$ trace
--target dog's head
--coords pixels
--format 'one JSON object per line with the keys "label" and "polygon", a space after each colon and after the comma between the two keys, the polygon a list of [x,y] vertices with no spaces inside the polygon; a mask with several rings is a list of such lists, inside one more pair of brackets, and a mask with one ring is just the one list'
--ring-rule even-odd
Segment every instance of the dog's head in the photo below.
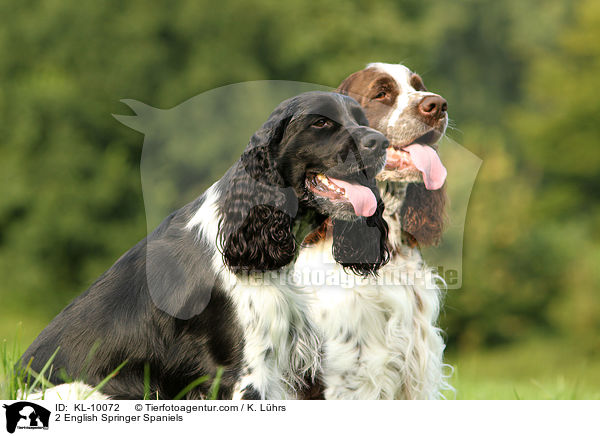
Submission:
{"label": "dog's head", "polygon": [[[344,227],[336,241],[343,246],[336,258],[339,262],[359,271],[376,269],[387,257],[385,240],[378,237],[376,243],[367,240],[368,250],[363,245],[364,240],[346,235],[358,226],[372,227],[387,237],[387,229],[382,218],[383,209],[374,177],[384,166],[388,141],[382,134],[368,127],[368,121],[359,104],[352,98],[335,93],[309,92],[282,102],[273,112],[265,124],[254,134],[240,160],[222,180],[225,193],[221,206],[222,216],[221,232],[225,261],[233,270],[269,270],[278,268],[290,262],[295,255],[296,243],[293,229],[309,216],[313,221],[329,217],[338,223],[338,230]],[[339,253],[362,252],[363,256],[349,258]]]}
{"label": "dog's head", "polygon": [[439,241],[443,229],[445,198],[444,184],[447,173],[438,155],[437,143],[445,132],[448,123],[447,104],[446,100],[436,93],[428,92],[420,76],[402,65],[374,63],[346,78],[339,86],[338,92],[354,97],[364,109],[371,126],[386,135],[390,142],[387,152],[387,160],[384,170],[376,177],[379,181],[400,184],[408,184],[401,212],[402,228],[422,244],[430,244]]}
{"label": "dog's head", "polygon": [[291,186],[302,204],[316,208],[322,215],[352,221],[360,217],[368,217],[374,214],[377,206],[374,191],[374,178],[381,170],[385,161],[385,152],[388,142],[382,134],[368,127],[367,118],[358,103],[350,98],[332,93],[312,92],[296,97],[282,104],[287,115],[282,118],[279,113],[271,116],[283,131],[281,139],[277,139],[276,144],[271,143],[275,165],[285,184]]}

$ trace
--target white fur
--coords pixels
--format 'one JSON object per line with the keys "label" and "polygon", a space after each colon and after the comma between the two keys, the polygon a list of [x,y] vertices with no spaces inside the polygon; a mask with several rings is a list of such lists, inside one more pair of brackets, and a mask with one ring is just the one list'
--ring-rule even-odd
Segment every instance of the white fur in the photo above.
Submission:
{"label": "white fur", "polygon": [[331,253],[331,239],[303,249],[295,265],[298,272],[305,269],[313,271],[323,270],[330,275],[333,270],[345,280],[356,281],[351,290],[340,286],[313,286],[309,283],[304,284],[313,289],[315,302],[311,309],[324,340],[323,378],[326,399],[430,399],[439,398],[441,389],[446,387],[442,359],[444,347],[440,329],[436,325],[440,301],[440,289],[435,283],[435,277],[424,264],[418,250],[406,248],[402,256],[397,256],[387,265],[380,270],[380,279],[368,279],[350,278],[333,259]]}
{"label": "white fur", "polygon": [[273,274],[265,273],[239,281],[231,293],[245,333],[244,360],[244,375],[233,398],[241,397],[244,387],[251,385],[257,390],[261,398],[278,399],[293,399],[304,386],[306,381],[314,380],[320,367],[320,342],[316,328],[309,316],[311,294],[293,285],[284,270]]}
{"label": "white fur", "polygon": [[404,110],[408,107],[410,102],[417,100],[420,100],[427,96],[432,96],[437,94],[431,92],[415,90],[410,83],[410,79],[412,75],[412,71],[403,65],[399,64],[375,63],[369,63],[366,68],[372,68],[389,74],[396,82],[401,91],[398,96],[394,106],[394,110],[388,121],[388,127],[393,128]]}
{"label": "white fur", "polygon": [[73,400],[92,400],[96,401],[109,399],[110,398],[97,391],[94,391],[94,388],[81,382],[73,382],[55,386],[44,390],[45,391],[37,391],[27,395],[21,393],[18,397],[19,399],[36,400],[62,401]]}
{"label": "white fur", "polygon": [[221,194],[220,182],[218,181],[205,191],[203,203],[194,214],[186,226],[186,229],[197,232],[197,238],[206,242],[205,246],[212,250],[213,254],[212,265],[213,269],[219,274],[220,278],[224,281],[223,286],[227,288],[232,288],[236,284],[235,276],[229,273],[224,264],[222,254],[217,245],[219,223],[221,215],[218,209],[218,200]]}
{"label": "white fur", "polygon": [[[305,381],[313,380],[320,368],[320,341],[317,335],[317,330],[309,316],[311,294],[299,287],[295,286],[287,268],[276,271],[250,275],[245,277],[236,277],[224,266],[221,252],[216,248],[213,260],[213,266],[220,276],[228,293],[234,302],[238,318],[244,333],[244,358],[242,370],[242,378],[235,388],[234,399],[240,399],[247,387],[251,385],[263,399],[289,399],[296,398],[298,391],[304,387]],[[220,189],[216,183],[206,192],[204,202],[185,227],[191,230],[198,228],[198,237],[210,243],[216,241],[220,216],[217,205]]]}
{"label": "white fur", "polygon": [[396,124],[402,113],[409,105],[411,99],[415,98],[417,94],[423,94],[411,88],[409,81],[412,73],[407,67],[397,64],[372,63],[367,65],[367,68],[373,68],[387,73],[395,80],[400,89],[400,92],[394,105],[394,108],[388,120],[388,129],[393,128]]}
{"label": "white fur", "polygon": [[426,91],[421,91],[414,89],[410,83],[410,79],[413,73],[412,71],[403,65],[399,64],[375,63],[369,63],[366,68],[372,68],[388,74],[394,79],[399,88],[399,94],[393,107],[393,109],[387,121],[387,131],[383,132],[390,140],[394,140],[394,131],[398,126],[399,122],[401,123],[407,109],[421,101],[424,97],[438,95],[434,93]]}

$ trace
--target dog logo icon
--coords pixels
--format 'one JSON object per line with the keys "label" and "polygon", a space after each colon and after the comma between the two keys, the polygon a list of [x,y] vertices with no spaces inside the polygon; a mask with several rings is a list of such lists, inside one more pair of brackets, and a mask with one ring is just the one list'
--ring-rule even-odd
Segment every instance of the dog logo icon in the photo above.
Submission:
{"label": "dog logo icon", "polygon": [[9,433],[14,433],[17,428],[22,429],[48,429],[51,412],[43,407],[34,403],[22,401],[8,405],[4,405],[6,417],[6,428]]}

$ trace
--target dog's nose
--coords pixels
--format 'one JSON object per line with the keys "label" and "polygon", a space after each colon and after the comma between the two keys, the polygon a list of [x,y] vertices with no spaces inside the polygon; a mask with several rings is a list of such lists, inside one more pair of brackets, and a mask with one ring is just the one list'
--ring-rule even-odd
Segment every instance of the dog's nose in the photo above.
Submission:
{"label": "dog's nose", "polygon": [[430,95],[432,96],[427,96],[422,99],[418,106],[418,109],[421,115],[431,118],[438,119],[443,118],[446,114],[448,105],[445,99],[438,95]]}
{"label": "dog's nose", "polygon": [[377,132],[367,134],[361,138],[360,143],[361,147],[372,150],[384,150],[388,147],[389,143],[386,137],[381,134]]}

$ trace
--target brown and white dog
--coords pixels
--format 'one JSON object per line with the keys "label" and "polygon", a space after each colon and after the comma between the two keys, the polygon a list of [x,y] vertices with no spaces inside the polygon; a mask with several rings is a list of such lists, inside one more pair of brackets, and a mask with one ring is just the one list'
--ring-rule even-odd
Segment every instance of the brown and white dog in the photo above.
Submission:
{"label": "brown and white dog", "polygon": [[325,399],[426,399],[441,398],[443,389],[451,389],[444,374],[443,351],[445,346],[437,322],[441,298],[439,277],[424,263],[418,247],[438,243],[443,232],[446,170],[438,157],[436,144],[445,132],[448,120],[446,99],[426,89],[420,76],[401,65],[374,63],[346,78],[337,91],[352,96],[361,104],[372,127],[385,134],[390,141],[385,169],[376,177],[385,207],[384,217],[389,227],[389,243],[392,254],[390,262],[380,270],[379,277],[359,277],[335,263],[331,255],[331,230],[325,226],[307,237],[295,265],[297,276],[303,276],[303,283],[312,289],[314,295],[313,316],[321,331],[324,353],[321,378]]}
{"label": "brown and white dog", "polygon": [[[394,200],[399,200],[396,188],[406,188],[406,195],[402,203],[402,208],[393,214],[393,219],[398,221],[405,238],[410,244],[431,245],[439,242],[443,231],[446,196],[444,184],[447,173],[438,156],[436,144],[445,132],[448,121],[446,100],[440,96],[427,90],[420,76],[402,65],[375,63],[345,79],[339,87],[337,91],[354,97],[364,109],[369,120],[370,126],[385,134],[390,142],[385,170],[378,177],[383,192],[395,191]],[[386,203],[387,212],[398,203]],[[391,240],[394,249],[399,241]],[[388,225],[396,224],[388,220]]]}

